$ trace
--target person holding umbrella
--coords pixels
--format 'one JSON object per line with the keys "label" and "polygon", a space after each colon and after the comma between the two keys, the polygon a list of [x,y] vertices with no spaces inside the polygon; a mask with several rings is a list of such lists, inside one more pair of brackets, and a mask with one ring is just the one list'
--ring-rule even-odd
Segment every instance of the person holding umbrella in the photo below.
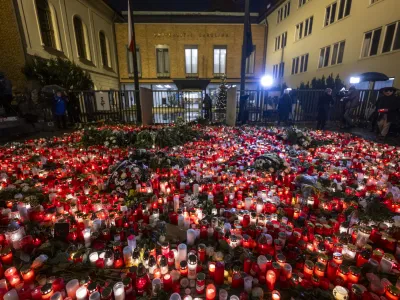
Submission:
{"label": "person holding umbrella", "polygon": [[397,89],[393,87],[385,87],[380,90],[381,95],[377,101],[376,106],[378,113],[378,124],[379,132],[378,139],[384,139],[388,133],[391,125],[398,118],[400,110],[400,100],[395,94]]}
{"label": "person holding umbrella", "polygon": [[57,91],[54,99],[55,105],[55,117],[58,129],[66,129],[67,127],[66,121],[67,121],[66,117],[66,113],[67,101],[63,95],[62,91],[58,90],[60,91]]}

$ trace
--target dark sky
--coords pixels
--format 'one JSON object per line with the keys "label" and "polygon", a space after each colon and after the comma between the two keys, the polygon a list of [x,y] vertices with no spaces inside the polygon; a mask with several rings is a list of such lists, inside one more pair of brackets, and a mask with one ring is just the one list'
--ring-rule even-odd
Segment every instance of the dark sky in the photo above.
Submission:
{"label": "dark sky", "polygon": [[[244,0],[134,0],[133,3],[135,11],[220,11],[235,12],[244,11]],[[277,1],[275,0],[250,0],[250,7],[251,12],[260,12],[265,10],[267,3]],[[117,11],[126,11],[128,0],[104,0]]]}

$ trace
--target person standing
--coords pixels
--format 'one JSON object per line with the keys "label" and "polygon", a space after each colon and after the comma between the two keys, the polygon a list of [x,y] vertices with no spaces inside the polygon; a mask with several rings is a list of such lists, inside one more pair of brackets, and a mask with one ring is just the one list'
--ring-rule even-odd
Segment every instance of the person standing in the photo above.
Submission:
{"label": "person standing", "polygon": [[65,129],[67,128],[66,121],[67,123],[66,114],[66,110],[67,102],[65,98],[63,96],[61,91],[57,91],[59,92],[56,92],[55,101],[55,117],[58,129]]}
{"label": "person standing", "polygon": [[0,73],[0,105],[2,105],[4,109],[6,117],[11,115],[13,110],[12,109],[11,105],[13,98],[12,88],[12,84],[10,80],[9,79],[5,77],[4,73]]}
{"label": "person standing", "polygon": [[292,109],[292,100],[289,94],[290,90],[285,88],[284,93],[281,97],[280,97],[278,105],[278,127],[283,121],[286,126],[288,124],[289,116]]}
{"label": "person standing", "polygon": [[319,97],[317,108],[318,113],[317,118],[317,130],[324,130],[328,116],[330,107],[333,105],[332,89],[328,88],[327,87],[324,94]]}
{"label": "person standing", "polygon": [[212,100],[208,94],[206,94],[204,99],[203,102],[204,114],[204,118],[211,121],[212,119]]}
{"label": "person standing", "polygon": [[378,123],[379,133],[378,138],[381,139],[385,138],[389,131],[391,124],[399,117],[400,107],[400,100],[395,94],[397,89],[393,87],[387,87],[380,90],[381,94],[377,102],[378,118]]}
{"label": "person standing", "polygon": [[344,117],[344,127],[345,129],[349,129],[353,127],[352,117],[353,115],[354,110],[358,107],[359,103],[359,93],[356,89],[355,86],[351,86],[347,94],[343,99],[345,103],[345,107],[344,114],[343,119]]}

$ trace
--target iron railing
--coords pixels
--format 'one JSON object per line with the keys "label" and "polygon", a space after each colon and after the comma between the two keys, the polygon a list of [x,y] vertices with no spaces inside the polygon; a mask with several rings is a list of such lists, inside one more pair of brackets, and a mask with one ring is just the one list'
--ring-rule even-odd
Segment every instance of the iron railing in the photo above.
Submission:
{"label": "iron railing", "polygon": [[[130,90],[111,90],[109,91],[81,91],[69,92],[69,107],[76,106],[78,110],[69,110],[68,114],[76,114],[81,122],[87,122],[103,120],[113,120],[126,123],[137,123],[136,101],[139,92]],[[165,124],[175,122],[180,118],[185,122],[191,122],[205,117],[210,113],[205,111],[203,101],[206,91],[158,90],[152,90],[153,100],[153,123],[158,124]],[[280,92],[257,90],[246,90],[237,92],[237,115],[244,111],[247,123],[272,123],[277,121],[277,108]],[[291,92],[292,104],[290,119],[294,122],[308,122],[315,121],[317,114],[317,106],[319,97],[324,94],[324,90],[296,90]],[[360,105],[355,109],[353,117],[356,122],[366,122],[374,109],[379,92],[372,90],[360,90]],[[344,110],[343,103],[334,91],[334,104],[330,111],[329,117],[330,121],[340,121]],[[210,121],[218,120],[221,114],[216,110],[216,99],[212,99],[212,105]],[[240,96],[248,96],[245,106],[241,107]]]}

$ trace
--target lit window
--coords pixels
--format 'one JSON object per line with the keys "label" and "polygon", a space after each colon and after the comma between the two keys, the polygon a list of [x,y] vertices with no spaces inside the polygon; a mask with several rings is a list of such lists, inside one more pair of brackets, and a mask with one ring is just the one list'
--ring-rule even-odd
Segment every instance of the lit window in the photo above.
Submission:
{"label": "lit window", "polygon": [[250,56],[246,58],[246,74],[254,74],[255,64],[255,47],[253,44],[253,51]]}
{"label": "lit window", "polygon": [[75,33],[75,37],[77,48],[78,56],[81,58],[88,59],[86,60],[91,60],[90,50],[89,45],[89,41],[87,28],[86,26],[79,17],[75,16],[73,20]]}
{"label": "lit window", "polygon": [[290,1],[289,1],[284,4],[278,9],[277,22],[278,23],[279,23],[285,19],[290,15]]}
{"label": "lit window", "polygon": [[379,45],[382,29],[383,28],[379,28],[372,31],[365,33],[362,51],[362,57],[367,57],[376,55],[378,53]]}
{"label": "lit window", "polygon": [[400,49],[400,22],[395,22],[397,23],[390,24],[386,26],[385,36],[384,41],[382,52],[385,53]]}
{"label": "lit window", "polygon": [[36,0],[36,6],[40,32],[43,45],[57,50],[61,50],[61,46],[58,31],[56,13],[53,6],[49,4],[47,0]]}
{"label": "lit window", "polygon": [[214,65],[213,69],[214,75],[218,76],[222,75],[226,73],[226,64],[227,54],[227,50],[226,46],[215,46],[214,49]]}
{"label": "lit window", "polygon": [[110,46],[109,40],[108,39],[103,31],[100,31],[99,35],[100,45],[101,54],[102,62],[103,66],[111,68]]}
{"label": "lit window", "polygon": [[[134,72],[133,59],[133,53],[132,53],[127,44],[126,49],[127,49],[128,65],[128,69],[129,77],[132,77]],[[139,46],[137,46],[136,49],[136,56],[138,72],[138,73],[140,77],[142,72],[141,65],[141,54]]]}
{"label": "lit window", "polygon": [[197,75],[198,71],[198,50],[197,46],[186,46],[185,49],[185,70],[186,74],[190,75]]}
{"label": "lit window", "polygon": [[157,76],[160,77],[169,77],[170,75],[170,65],[169,54],[169,50],[167,47],[159,46],[156,49],[157,70]]}

